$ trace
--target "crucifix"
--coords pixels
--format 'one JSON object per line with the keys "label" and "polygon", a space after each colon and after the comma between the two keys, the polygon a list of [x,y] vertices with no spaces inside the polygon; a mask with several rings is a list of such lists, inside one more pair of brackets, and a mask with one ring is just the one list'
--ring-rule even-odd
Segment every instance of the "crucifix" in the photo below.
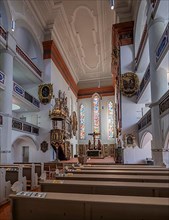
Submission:
{"label": "crucifix", "polygon": [[100,133],[94,132],[93,133],[89,133],[88,135],[92,135],[93,137],[93,146],[95,150],[95,142],[96,136],[100,135]]}

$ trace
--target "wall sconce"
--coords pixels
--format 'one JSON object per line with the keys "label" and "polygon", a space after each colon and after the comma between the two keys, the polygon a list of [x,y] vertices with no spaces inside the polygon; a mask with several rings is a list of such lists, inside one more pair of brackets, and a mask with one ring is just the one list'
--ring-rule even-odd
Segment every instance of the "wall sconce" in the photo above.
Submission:
{"label": "wall sconce", "polygon": [[114,0],[110,0],[111,10],[115,9],[114,8]]}
{"label": "wall sconce", "polygon": [[11,29],[14,33],[15,29],[15,22],[12,18],[11,25]]}

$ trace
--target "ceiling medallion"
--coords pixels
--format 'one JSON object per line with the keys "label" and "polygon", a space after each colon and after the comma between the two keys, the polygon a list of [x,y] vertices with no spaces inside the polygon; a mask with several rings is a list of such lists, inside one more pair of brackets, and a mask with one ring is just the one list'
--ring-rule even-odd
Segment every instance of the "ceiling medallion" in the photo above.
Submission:
{"label": "ceiling medallion", "polygon": [[127,72],[127,73],[121,75],[121,83],[120,81],[121,87],[121,91],[124,96],[131,97],[136,93],[139,87],[139,81],[138,77],[135,73],[131,72]]}

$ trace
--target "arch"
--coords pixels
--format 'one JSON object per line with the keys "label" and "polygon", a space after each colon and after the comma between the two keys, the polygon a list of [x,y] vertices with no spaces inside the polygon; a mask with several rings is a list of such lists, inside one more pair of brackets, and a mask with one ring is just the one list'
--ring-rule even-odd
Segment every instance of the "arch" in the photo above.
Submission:
{"label": "arch", "polygon": [[39,150],[37,142],[30,136],[26,135],[22,135],[20,136],[19,136],[13,141],[11,151],[11,158],[13,162],[22,162],[23,160],[22,151],[24,146],[28,146],[29,148],[29,162],[36,162],[38,160],[37,155],[38,150]]}
{"label": "arch", "polygon": [[135,57],[138,51],[139,46],[143,32],[144,27],[146,23],[147,17],[147,1],[141,1],[140,4],[138,12],[137,19],[135,25],[135,38],[134,36],[135,40]]}
{"label": "arch", "polygon": [[0,25],[7,31],[8,31],[10,27],[10,23],[12,18],[7,2],[8,1],[2,0],[0,2]]}
{"label": "arch", "polygon": [[30,141],[34,144],[37,150],[39,150],[39,147],[37,141],[32,138],[31,136],[27,135],[22,135],[20,136],[15,139],[14,140],[12,144],[12,146],[18,142],[19,140]]}
{"label": "arch", "polygon": [[21,49],[25,52],[35,65],[39,67],[42,71],[43,67],[42,49],[41,45],[37,39],[32,29],[25,21],[21,19],[17,19],[16,22],[16,28],[14,34],[15,40],[16,38],[17,45],[21,47]]}
{"label": "arch", "polygon": [[147,146],[151,147],[152,135],[149,131],[145,131],[142,136],[141,139],[140,144],[140,148],[147,147]]}

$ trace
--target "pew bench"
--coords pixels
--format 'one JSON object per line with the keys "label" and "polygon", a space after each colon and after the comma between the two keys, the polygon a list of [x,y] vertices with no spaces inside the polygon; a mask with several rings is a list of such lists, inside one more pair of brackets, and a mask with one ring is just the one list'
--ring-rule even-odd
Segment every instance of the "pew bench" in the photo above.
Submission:
{"label": "pew bench", "polygon": [[147,175],[151,176],[149,175],[160,176],[168,176],[169,179],[169,170],[161,171],[157,171],[151,170],[153,171],[145,170],[147,171],[137,170],[90,170],[80,169],[81,168],[73,170],[72,169],[65,172],[67,173],[72,172],[70,173],[79,174],[103,174],[103,175],[107,174],[124,175]]}
{"label": "pew bench", "polygon": [[80,180],[87,181],[85,180],[92,181],[111,181],[128,182],[148,182],[165,183],[169,183],[169,177],[167,176],[157,176],[135,175],[110,175],[106,174],[102,175],[98,174],[78,174],[66,173],[68,174],[58,175],[55,178],[59,180]]}
{"label": "pew bench", "polygon": [[40,185],[40,187],[42,192],[51,192],[72,193],[93,194],[114,195],[120,195],[135,196],[139,196],[160,197],[168,197],[169,199],[169,184],[167,183],[150,183],[128,182],[120,182],[92,181],[88,181],[68,180],[47,180],[43,182],[41,180]]}
{"label": "pew bench", "polygon": [[45,198],[27,196],[23,196],[11,195],[10,197],[12,201],[12,210],[13,220],[28,220],[32,219],[49,220],[57,219],[62,220],[97,220],[101,219],[112,220],[112,219],[119,220],[151,220],[149,219],[158,220],[168,220],[169,214],[168,208],[169,208],[168,198],[145,197],[127,196],[101,195],[85,194],[51,193],[47,193]]}

